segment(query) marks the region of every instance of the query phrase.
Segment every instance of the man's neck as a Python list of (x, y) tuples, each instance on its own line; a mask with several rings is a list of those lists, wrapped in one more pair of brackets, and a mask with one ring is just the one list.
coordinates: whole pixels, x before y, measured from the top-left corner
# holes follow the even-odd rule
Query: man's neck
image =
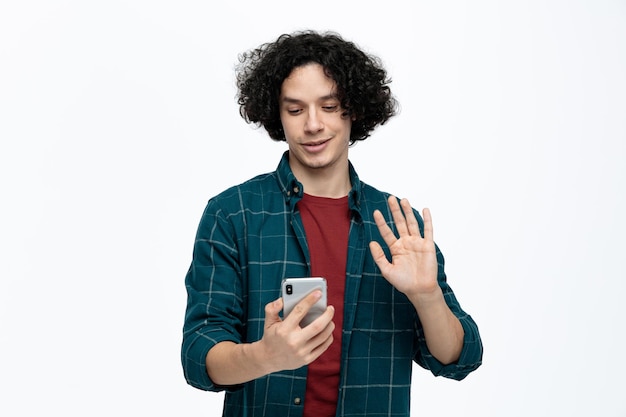
[(348, 163), (344, 166), (338, 167), (302, 170), (298, 172), (294, 169), (294, 174), (298, 180), (303, 186), (306, 193), (314, 196), (332, 198), (340, 198), (348, 195), (351, 188)]

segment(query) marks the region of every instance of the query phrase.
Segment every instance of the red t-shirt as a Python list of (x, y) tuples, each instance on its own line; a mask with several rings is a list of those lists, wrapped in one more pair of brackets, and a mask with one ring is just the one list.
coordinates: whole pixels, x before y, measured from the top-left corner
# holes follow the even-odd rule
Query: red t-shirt
[(305, 195), (298, 205), (304, 226), (310, 254), (312, 276), (320, 276), (326, 278), (328, 286), (327, 296), (328, 304), (335, 307), (333, 342), (326, 352), (309, 365), (304, 405), (304, 417), (334, 417), (337, 405), (341, 356), (341, 340), (343, 324), (343, 311), (350, 216), (347, 196), (337, 199)]

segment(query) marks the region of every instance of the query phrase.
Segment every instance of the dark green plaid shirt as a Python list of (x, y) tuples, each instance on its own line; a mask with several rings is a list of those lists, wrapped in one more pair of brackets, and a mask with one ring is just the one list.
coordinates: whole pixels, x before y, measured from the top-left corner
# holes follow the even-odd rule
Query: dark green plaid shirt
[[(275, 172), (259, 176), (223, 192), (209, 201), (200, 222), (195, 242), (192, 262), (186, 277), (188, 300), (183, 333), (182, 362), (186, 380), (194, 387), (213, 391), (226, 390), (224, 416), (269, 417), (302, 416), (308, 367), (271, 374), (239, 386), (229, 387), (216, 386), (207, 375), (205, 361), (208, 350), (221, 341), (250, 342), (259, 340), (263, 334), (265, 305), (280, 296), (280, 284), (283, 277), (310, 276), (310, 263), (304, 229), (296, 204), (302, 197), (304, 189), (292, 174), (286, 152)], [(461, 308), (446, 281), (443, 256), (437, 248), (439, 266), (438, 279), (448, 305), (460, 321), (465, 332), (464, 347), (457, 363), (444, 366), (429, 353), (415, 309), (405, 296), (393, 288), (380, 273), (369, 252), (368, 243), (372, 240), (379, 241), (390, 256), (372, 217), (373, 210), (378, 209), (391, 219), (386, 199), (389, 195), (362, 183), (350, 164), (351, 189), (348, 202), (352, 213), (346, 276), (341, 372), (337, 416), (409, 416), (412, 360), (436, 375), (461, 380), (482, 363), (482, 345), (476, 324)], [(422, 218), (416, 213), (422, 228)]]

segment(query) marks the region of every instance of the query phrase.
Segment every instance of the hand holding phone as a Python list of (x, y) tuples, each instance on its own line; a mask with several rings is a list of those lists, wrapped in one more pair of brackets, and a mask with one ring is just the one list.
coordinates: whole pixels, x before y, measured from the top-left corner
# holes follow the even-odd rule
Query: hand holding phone
[(309, 310), (300, 323), (300, 327), (305, 327), (325, 312), (327, 305), (327, 284), (325, 278), (321, 277), (303, 277), (301, 278), (287, 278), (282, 281), (281, 289), (283, 301), (283, 315), (285, 319), (288, 316), (296, 305), (306, 296), (316, 290), (320, 290), (322, 294), (320, 298)]

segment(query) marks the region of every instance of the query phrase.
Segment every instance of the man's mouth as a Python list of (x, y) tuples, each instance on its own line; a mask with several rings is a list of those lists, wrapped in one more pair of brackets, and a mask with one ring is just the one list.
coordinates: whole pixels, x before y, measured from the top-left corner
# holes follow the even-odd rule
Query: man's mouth
[(309, 147), (315, 147), (320, 146), (328, 142), (331, 139), (324, 139), (322, 140), (312, 141), (304, 144), (302, 145)]
[(325, 139), (323, 140), (319, 140), (313, 141), (303, 144), (303, 147), (308, 151), (313, 153), (322, 151), (325, 147), (325, 145), (331, 140), (329, 139)]

